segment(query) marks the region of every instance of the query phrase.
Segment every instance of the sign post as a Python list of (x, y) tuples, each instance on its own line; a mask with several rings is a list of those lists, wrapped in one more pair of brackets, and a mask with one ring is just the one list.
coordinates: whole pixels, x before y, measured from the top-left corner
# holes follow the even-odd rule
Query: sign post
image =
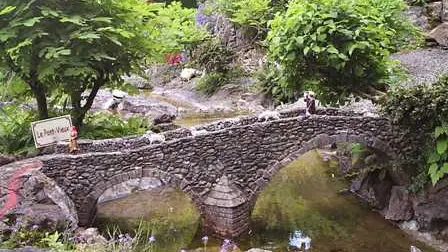
[(65, 116), (57, 117), (39, 121), (31, 123), (32, 132), (36, 148), (39, 148), (56, 144), (57, 142), (66, 141), (70, 140), (70, 132), (72, 125), (70, 114)]

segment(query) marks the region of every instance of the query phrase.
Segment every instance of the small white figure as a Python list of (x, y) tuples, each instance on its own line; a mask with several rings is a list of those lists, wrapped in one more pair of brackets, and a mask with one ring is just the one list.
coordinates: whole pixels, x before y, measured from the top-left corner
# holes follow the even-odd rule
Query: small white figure
[(277, 111), (265, 111), (258, 115), (258, 119), (266, 121), (270, 119), (275, 120), (281, 119), (280, 118), (280, 113)]
[(161, 134), (157, 134), (151, 131), (148, 131), (147, 133), (142, 136), (144, 137), (150, 141), (150, 144), (157, 143), (161, 143), (166, 141), (165, 136)]

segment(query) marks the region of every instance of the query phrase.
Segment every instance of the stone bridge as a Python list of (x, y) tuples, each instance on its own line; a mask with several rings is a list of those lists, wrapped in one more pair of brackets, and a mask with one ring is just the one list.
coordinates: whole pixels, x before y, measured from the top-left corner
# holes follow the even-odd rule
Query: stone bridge
[[(318, 110), (317, 115), (305, 116), (302, 109), (281, 111), (278, 118), (265, 119), (258, 116), (246, 116), (195, 127), (194, 130), (184, 128), (163, 133), (165, 141), (153, 144), (146, 136), (96, 141), (85, 141), (80, 143), (81, 154), (73, 155), (66, 153), (66, 145), (61, 144), (50, 150), (44, 150), (48, 153), (25, 162), (38, 161), (34, 168), (52, 180), (71, 200), (76, 210), (80, 226), (89, 226), (95, 218), (97, 201), (104, 191), (128, 180), (149, 177), (160, 179), (165, 185), (179, 188), (191, 197), (201, 213), (206, 225), (220, 236), (238, 236), (247, 230), (251, 211), (259, 194), (266, 186), (277, 171), (310, 150), (332, 144), (347, 143), (359, 143), (382, 152), (392, 159), (396, 158), (404, 148), (387, 119), (378, 117), (366, 117), (333, 109)], [(0, 206), (14, 208), (3, 190), (0, 196)], [(0, 168), (17, 173), (18, 165), (13, 163)], [(3, 183), (9, 179), (2, 178)]]

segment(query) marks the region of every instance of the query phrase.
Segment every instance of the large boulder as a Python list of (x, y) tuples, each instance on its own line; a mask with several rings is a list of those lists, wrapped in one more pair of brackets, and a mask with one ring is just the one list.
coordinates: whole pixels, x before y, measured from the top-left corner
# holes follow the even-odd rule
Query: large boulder
[(385, 215), (385, 219), (396, 221), (406, 221), (410, 220), (413, 216), (413, 207), (408, 193), (405, 187), (401, 186), (393, 186), (391, 192), (391, 196), (389, 201), (389, 205)]
[(10, 227), (17, 229), (23, 228), (28, 229), (35, 229), (44, 230), (49, 232), (60, 231), (72, 231), (76, 229), (78, 224), (77, 213), (73, 203), (63, 190), (52, 180), (36, 169), (28, 175), (20, 178), (22, 186), (18, 191), (16, 196), (19, 198), (18, 204), (7, 213), (7, 219), (10, 220)]
[(428, 40), (438, 42), (436, 43), (442, 47), (444, 47), (448, 48), (448, 22), (444, 22), (432, 30), (428, 35)]
[(448, 178), (438, 183), (437, 187), (432, 188), (429, 192), (425, 197), (421, 197), (414, 200), (414, 211), (415, 217), (418, 222), (420, 227), (424, 230), (435, 231), (441, 231), (448, 227)]
[(163, 113), (156, 115), (152, 118), (153, 122), (154, 125), (165, 124), (173, 123), (173, 122), (176, 118), (177, 117), (173, 114)]
[(17, 226), (30, 230), (38, 229), (39, 230), (52, 232), (55, 231), (63, 232), (70, 224), (65, 215), (57, 205), (41, 204), (32, 204), (34, 205), (21, 207), (17, 209), (11, 214), (9, 216), (13, 218)]

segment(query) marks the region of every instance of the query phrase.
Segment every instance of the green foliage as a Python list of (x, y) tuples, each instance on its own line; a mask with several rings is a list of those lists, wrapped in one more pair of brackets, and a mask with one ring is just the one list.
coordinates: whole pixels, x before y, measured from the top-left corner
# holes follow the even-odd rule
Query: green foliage
[(173, 2), (168, 5), (153, 5), (157, 6), (156, 11), (157, 15), (153, 16), (151, 20), (148, 21), (147, 30), (146, 32), (153, 43), (152, 47), (154, 52), (151, 56), (153, 60), (159, 61), (163, 61), (163, 56), (167, 53), (179, 52), (185, 48), (189, 48), (199, 43), (207, 37), (208, 35), (205, 29), (198, 28), (195, 23), (196, 11), (195, 9), (183, 8), (180, 2)]
[(395, 125), (399, 125), (402, 130), (413, 134), (419, 136), (423, 139), (422, 148), (426, 148), (426, 154), (420, 153), (419, 159), (426, 159), (427, 172), (430, 176), (432, 183), (435, 184), (448, 173), (448, 126), (446, 122), (448, 122), (448, 76), (442, 76), (439, 81), (431, 85), (424, 85), (407, 88), (396, 88), (389, 93), (388, 101), (383, 106), (383, 112), (389, 116)]
[(29, 230), (21, 229), (12, 233), (8, 236), (6, 238), (0, 239), (0, 248), (5, 248), (9, 249), (20, 248), (27, 246), (31, 246), (41, 248), (48, 248), (52, 251), (62, 252), (67, 251), (71, 251), (71, 243), (66, 243), (64, 244), (62, 235), (56, 231), (55, 233), (51, 234), (47, 232), (43, 232), (38, 230)]
[[(90, 108), (99, 89), (105, 86), (112, 87), (123, 87), (122, 76), (133, 72), (139, 73), (146, 60), (155, 60), (160, 61), (167, 52), (177, 52), (201, 40), (206, 36), (206, 32), (197, 28), (195, 24), (195, 10), (182, 8), (180, 3), (174, 2), (169, 5), (148, 3), (144, 0), (68, 1), (59, 0), (45, 1), (5, 0), (0, 3), (0, 49), (1, 67), (6, 68), (6, 72), (12, 72), (23, 81), (13, 83), (7, 82), (8, 89), (22, 91), (24, 82), (33, 93), (37, 102), (40, 119), (48, 118), (48, 107), (61, 104), (65, 108), (70, 108), (75, 125), (81, 125), (86, 113)], [(88, 91), (87, 103), (81, 105), (81, 96)], [(16, 92), (8, 92), (17, 97)]]
[(288, 1), (284, 0), (278, 0), (280, 1), (272, 0), (216, 0), (215, 3), (217, 10), (222, 13), (229, 17), (231, 21), (242, 26), (243, 28), (255, 30), (258, 35), (260, 34), (264, 36), (259, 36), (259, 38), (263, 38), (267, 31), (267, 25), (269, 21), (273, 18), (276, 12), (286, 9), (286, 5)]
[(230, 69), (230, 64), (232, 63), (234, 54), (224, 45), (221, 42), (218, 38), (212, 38), (204, 41), (195, 48), (192, 54), (192, 63), (196, 68), (204, 69), (208, 72), (212, 72), (225, 73)]
[(294, 0), (289, 2), (289, 7), (285, 13), (278, 14), (270, 23), (271, 30), (268, 34), (266, 42), (269, 47), (269, 70), (274, 73), (264, 75), (269, 78), (264, 80), (265, 90), (280, 101), (291, 101), (299, 93), (308, 89), (315, 91), (322, 102), (336, 104), (343, 102), (351, 94), (372, 98), (379, 95), (378, 90), (385, 90), (385, 83), (395, 65), (389, 58), (390, 52), (398, 49), (404, 44), (409, 43), (410, 38), (419, 35), (417, 31), (405, 17), (402, 12), (405, 6), (402, 0)]
[(443, 121), (447, 121), (448, 115), (448, 75), (441, 77), (436, 83), (429, 85), (422, 85), (411, 87), (397, 87), (391, 90), (388, 94), (388, 98), (387, 102), (383, 104), (382, 111), (391, 117), (394, 124), (401, 125), (412, 131), (417, 132), (421, 130), (428, 133), (432, 133), (436, 127), (441, 125)]
[(5, 102), (20, 102), (28, 100), (32, 95), (26, 84), (12, 72), (5, 71), (0, 69), (0, 101)]
[(117, 115), (112, 114), (108, 113), (92, 113), (86, 115), (85, 125), (83, 125), (80, 131), (80, 138), (93, 139), (103, 139), (135, 135), (144, 133), (150, 129), (150, 124), (147, 118), (143, 117), (134, 117), (127, 119), (129, 120), (124, 121)]
[(31, 131), (31, 122), (36, 120), (35, 112), (30, 110), (26, 110), (19, 108), (15, 106), (4, 106), (0, 108), (0, 153), (9, 154), (18, 154), (23, 155), (28, 153), (34, 149), (34, 143)]
[(442, 126), (437, 126), (434, 133), (435, 143), (435, 147), (430, 154), (427, 160), (427, 163), (429, 167), (428, 173), (434, 186), (441, 178), (448, 174), (448, 124), (442, 121)]
[[(0, 50), (1, 66), (14, 73), (28, 85), (36, 98), (40, 119), (48, 117), (48, 108), (47, 99), (55, 92), (57, 96), (69, 96), (75, 125), (80, 125), (86, 113), (90, 108), (99, 89), (105, 86), (118, 85), (123, 83), (121, 76), (134, 72), (139, 72), (148, 55), (156, 58), (168, 51), (180, 49), (182, 45), (201, 39), (200, 32), (193, 28), (194, 11), (182, 9), (178, 3), (174, 3), (165, 8), (160, 4), (149, 4), (142, 0), (68, 1), (57, 0), (47, 1), (5, 0), (0, 2)], [(81, 94), (88, 92), (87, 102), (81, 106)]]
[(202, 77), (196, 87), (197, 90), (205, 94), (210, 95), (214, 93), (221, 87), (225, 85), (228, 81), (228, 79), (226, 75), (222, 73), (212, 72), (211, 72)]

